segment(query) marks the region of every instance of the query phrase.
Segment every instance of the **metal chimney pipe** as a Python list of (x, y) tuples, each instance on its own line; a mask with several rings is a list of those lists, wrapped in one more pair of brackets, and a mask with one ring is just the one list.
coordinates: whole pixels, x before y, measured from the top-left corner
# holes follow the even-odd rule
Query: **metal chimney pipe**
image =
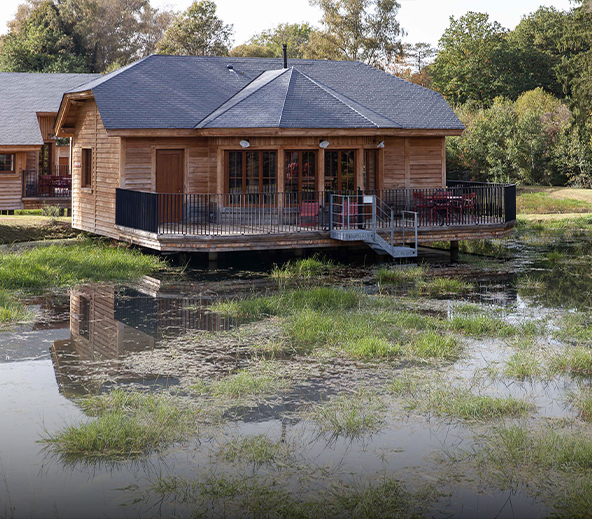
[(283, 65), (283, 68), (286, 69), (288, 68), (287, 61), (287, 44), (282, 44)]

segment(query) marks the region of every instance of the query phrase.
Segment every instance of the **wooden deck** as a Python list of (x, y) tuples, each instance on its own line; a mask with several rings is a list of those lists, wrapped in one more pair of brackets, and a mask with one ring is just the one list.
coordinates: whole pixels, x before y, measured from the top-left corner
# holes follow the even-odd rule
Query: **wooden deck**
[[(344, 241), (331, 239), (329, 230), (312, 230), (307, 227), (290, 226), (289, 230), (272, 234), (259, 232), (255, 227), (248, 231), (240, 227), (233, 233), (203, 235), (170, 233), (161, 232), (153, 233), (121, 226), (117, 226), (119, 234), (118, 240), (164, 252), (226, 252), (310, 248), (344, 247)], [(452, 241), (502, 238), (509, 235), (516, 223), (499, 221), (462, 226), (457, 225), (421, 226), (418, 230), (418, 243), (423, 244), (439, 241)], [(403, 228), (395, 228), (395, 241), (401, 244)], [(363, 242), (348, 242), (347, 246), (364, 246)], [(390, 238), (390, 230), (384, 229), (384, 239)], [(407, 236), (412, 237), (411, 229), (407, 228)]]

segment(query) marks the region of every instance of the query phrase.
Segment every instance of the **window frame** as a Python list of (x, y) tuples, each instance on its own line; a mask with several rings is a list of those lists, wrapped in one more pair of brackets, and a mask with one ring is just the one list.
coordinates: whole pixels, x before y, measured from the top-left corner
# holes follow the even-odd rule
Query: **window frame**
[[(244, 196), (257, 194), (268, 195), (275, 195), (277, 191), (279, 166), (278, 168), (278, 151), (273, 149), (252, 150), (246, 149), (242, 150), (225, 150), (225, 161), (224, 190), (226, 194), (233, 195), (240, 195)], [(230, 154), (233, 153), (242, 154), (241, 173), (241, 193), (230, 193)], [(246, 189), (247, 187), (247, 153), (254, 153), (258, 154), (258, 179), (259, 187), (257, 193), (248, 193)], [(275, 176), (264, 176), (264, 163), (263, 154), (266, 153), (275, 154)], [(263, 183), (264, 179), (271, 179), (275, 178), (275, 187), (273, 191), (265, 192), (263, 188)]]
[[(337, 149), (325, 150), (324, 161), (325, 166), (324, 177), (324, 191), (332, 193), (355, 192), (357, 187), (357, 177), (358, 173), (357, 168), (357, 162), (359, 150), (357, 149)], [(353, 190), (347, 190), (343, 189), (342, 182), (343, 175), (342, 174), (342, 153), (353, 153)], [(327, 170), (329, 163), (327, 156), (332, 153), (337, 153), (337, 179), (338, 189), (334, 190), (327, 185)]]
[(11, 157), (11, 168), (10, 170), (6, 170), (0, 169), (0, 174), (15, 174), (16, 172), (15, 164), (16, 160), (16, 154), (14, 153), (0, 153), (0, 156)]
[(87, 190), (92, 190), (93, 184), (93, 158), (94, 152), (93, 148), (81, 148), (81, 163), (80, 184), (80, 188)]
[[(287, 193), (295, 193), (293, 192), (301, 193), (305, 192), (302, 187), (303, 181), (303, 170), (304, 162), (303, 155), (306, 153), (312, 153), (314, 157), (314, 189), (306, 192), (311, 192), (318, 193), (318, 173), (319, 157), (318, 150), (314, 149), (286, 149), (284, 152), (284, 163), (283, 167), (284, 177), (284, 191)], [(287, 178), (286, 180), (288, 162), (292, 153), (298, 153), (298, 187), (296, 191), (288, 191), (287, 186)]]

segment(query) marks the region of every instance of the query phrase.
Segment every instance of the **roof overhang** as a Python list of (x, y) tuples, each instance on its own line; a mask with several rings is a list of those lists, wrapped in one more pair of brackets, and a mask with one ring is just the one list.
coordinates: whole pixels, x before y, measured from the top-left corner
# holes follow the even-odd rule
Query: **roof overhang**
[(6, 144), (4, 145), (0, 144), (0, 153), (13, 153), (23, 151), (33, 151), (41, 149), (43, 145), (39, 144), (35, 145), (27, 144), (19, 145), (21, 144)]
[(363, 128), (357, 129), (339, 128), (216, 128), (209, 128), (205, 129), (111, 129), (106, 132), (111, 137), (228, 137), (263, 136), (292, 137), (315, 136), (388, 136), (411, 137), (435, 137), (460, 136), (464, 130), (460, 129), (412, 129), (390, 128)]
[(94, 99), (93, 92), (89, 90), (84, 92), (68, 93), (64, 94), (59, 109), (54, 126), (54, 132), (57, 137), (72, 137), (74, 134), (74, 129), (80, 108), (84, 102), (90, 99)]

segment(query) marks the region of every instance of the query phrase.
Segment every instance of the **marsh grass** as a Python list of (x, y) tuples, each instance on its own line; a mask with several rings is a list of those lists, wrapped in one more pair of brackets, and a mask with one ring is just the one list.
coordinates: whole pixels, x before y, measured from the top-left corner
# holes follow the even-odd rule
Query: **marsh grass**
[(211, 310), (232, 317), (257, 320), (269, 316), (286, 316), (306, 308), (318, 311), (340, 311), (353, 309), (358, 306), (361, 299), (361, 295), (353, 291), (327, 287), (316, 287), (305, 289), (283, 290), (276, 294), (224, 302), (212, 305)]
[(550, 362), (550, 368), (552, 372), (561, 373), (567, 373), (578, 376), (592, 376), (592, 349), (584, 346), (573, 346), (565, 349), (553, 357)]
[(274, 364), (264, 362), (252, 370), (243, 369), (214, 381), (208, 382), (199, 381), (190, 387), (198, 394), (208, 394), (219, 397), (238, 398), (249, 396), (256, 396), (270, 394), (289, 387), (290, 383), (288, 379), (280, 377), (273, 368)]
[(377, 358), (395, 358), (401, 353), (401, 347), (396, 339), (399, 334), (398, 330), (391, 329), (387, 330), (388, 322), (381, 318), (382, 314), (372, 314), (368, 312), (349, 312), (336, 314), (306, 309), (292, 316), (287, 323), (287, 330), (295, 345), (299, 351), (310, 351), (319, 348), (338, 350), (345, 354), (353, 357), (365, 359)]
[(166, 263), (157, 256), (144, 254), (137, 250), (120, 245), (112, 246), (107, 242), (100, 240), (85, 239), (73, 244), (41, 247), (13, 252), (0, 252), (0, 286), (6, 289), (16, 289), (29, 288), (38, 289), (46, 287), (71, 285), (82, 282), (126, 280), (134, 279), (158, 270), (166, 268)]
[(410, 339), (402, 346), (405, 353), (414, 357), (425, 359), (431, 359), (454, 360), (460, 356), (461, 346), (457, 338), (449, 334), (444, 334), (433, 331), (427, 331), (422, 333), (412, 335)]
[(343, 437), (347, 439), (354, 439), (377, 432), (380, 428), (384, 420), (385, 406), (376, 396), (369, 393), (360, 392), (350, 395), (339, 396), (321, 404), (314, 406), (309, 414), (309, 418), (314, 421), (319, 432), (332, 438)]
[(107, 458), (115, 459), (136, 457), (159, 449), (173, 442), (181, 440), (192, 427), (195, 416), (194, 411), (179, 408), (172, 396), (129, 392), (117, 389), (107, 395), (88, 397), (79, 401), (83, 410), (97, 419), (79, 424), (66, 426), (53, 435), (47, 435), (42, 441), (51, 449), (66, 460), (73, 461), (80, 459)]
[(28, 311), (26, 306), (15, 298), (12, 294), (4, 290), (0, 289), (0, 325), (13, 323), (26, 320), (30, 317), (30, 313)]
[(385, 283), (397, 285), (406, 284), (422, 279), (427, 275), (427, 269), (422, 266), (410, 266), (412, 267), (400, 268), (381, 268), (377, 273), (376, 278), (379, 283)]
[(420, 280), (416, 283), (412, 293), (422, 296), (439, 296), (464, 295), (474, 290), (476, 288), (473, 284), (457, 278), (451, 278), (440, 277), (427, 280)]
[(576, 410), (579, 418), (590, 423), (592, 420), (592, 389), (581, 387), (578, 390), (569, 392), (566, 400), (570, 407)]
[(316, 254), (311, 257), (287, 262), (282, 266), (274, 265), (273, 269), (271, 273), (271, 277), (280, 280), (299, 278), (307, 278), (316, 277), (328, 274), (337, 267), (334, 262), (326, 258), (319, 254)]
[(536, 379), (540, 377), (545, 373), (538, 356), (530, 352), (525, 351), (521, 351), (512, 355), (506, 364), (504, 372), (507, 377), (513, 378), (522, 381), (529, 379)]
[(541, 429), (532, 431), (518, 425), (511, 425), (498, 428), (486, 441), (481, 443), (484, 447), (484, 462), (496, 465), (502, 465), (509, 464), (513, 467), (521, 467), (532, 469), (553, 469), (561, 471), (589, 471), (592, 467), (592, 442), (590, 436), (582, 432), (575, 432), (563, 433), (548, 429)]
[(553, 197), (550, 193), (544, 192), (523, 192), (518, 195), (516, 201), (518, 214), (549, 214), (572, 213), (579, 213), (592, 212), (592, 204), (581, 200), (570, 199)]
[(333, 509), (335, 513), (334, 517), (380, 518), (393, 517), (418, 518), (424, 517), (427, 510), (427, 504), (435, 499), (436, 493), (432, 490), (426, 489), (416, 492), (409, 492), (400, 481), (390, 478), (385, 478), (377, 484), (372, 484), (367, 482), (340, 486), (335, 488), (333, 495)]
[(450, 329), (454, 331), (467, 334), (477, 338), (489, 337), (508, 338), (518, 336), (526, 337), (539, 335), (544, 330), (544, 323), (539, 321), (528, 321), (518, 324), (512, 324), (501, 318), (495, 317), (488, 315), (464, 315), (460, 314), (453, 317), (450, 321)]
[[(409, 408), (418, 409), (424, 412), (431, 412), (439, 416), (447, 416), (465, 420), (484, 421), (498, 419), (506, 417), (520, 417), (524, 416), (533, 409), (533, 404), (511, 397), (494, 397), (487, 395), (477, 395), (465, 388), (451, 388), (433, 387), (425, 383), (424, 387), (420, 386), (413, 392), (405, 393), (410, 397), (407, 402)], [(394, 390), (401, 389), (395, 385)]]
[(559, 339), (574, 344), (584, 343), (588, 344), (592, 343), (592, 315), (587, 312), (568, 312), (563, 316), (559, 325), (559, 329), (554, 332), (554, 336)]
[(293, 448), (283, 441), (273, 441), (263, 434), (238, 438), (234, 438), (226, 443), (222, 444), (217, 455), (222, 459), (231, 462), (244, 462), (258, 466), (276, 464), (284, 464), (289, 461)]

